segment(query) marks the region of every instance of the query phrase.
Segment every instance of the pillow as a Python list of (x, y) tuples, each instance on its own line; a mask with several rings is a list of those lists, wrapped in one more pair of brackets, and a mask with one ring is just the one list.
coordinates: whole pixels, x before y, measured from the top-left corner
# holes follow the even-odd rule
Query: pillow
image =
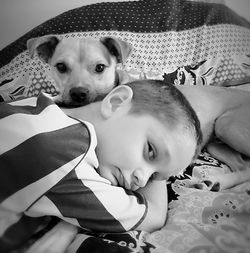
[(0, 101), (7, 101), (21, 97), (36, 96), (42, 91), (55, 95), (57, 91), (53, 81), (49, 76), (49, 66), (43, 63), (37, 58), (31, 60), (26, 47), (26, 43), (29, 38), (41, 36), (48, 34), (60, 34), (66, 37), (88, 37), (99, 38), (105, 36), (116, 36), (133, 44), (133, 51), (122, 68), (127, 71), (135, 78), (144, 77), (158, 79), (164, 79), (168, 82), (189, 85), (230, 85), (241, 82), (250, 77), (250, 23), (222, 4), (202, 2), (173, 0), (160, 0), (156, 1), (142, 0), (140, 1), (114, 2), (106, 2), (79, 7), (63, 13), (39, 25), (5, 48), (0, 53)]

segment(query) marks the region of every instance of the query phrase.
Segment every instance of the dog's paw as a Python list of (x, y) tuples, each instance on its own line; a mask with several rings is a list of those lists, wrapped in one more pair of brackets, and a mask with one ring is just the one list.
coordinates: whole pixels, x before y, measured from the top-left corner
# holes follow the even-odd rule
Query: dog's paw
[(197, 189), (211, 191), (217, 192), (220, 191), (220, 183), (218, 182), (213, 182), (210, 180), (202, 180), (201, 182), (193, 184), (193, 187)]
[(207, 187), (210, 191), (212, 191), (216, 192), (220, 191), (221, 187), (220, 182), (213, 182), (209, 180), (203, 180), (203, 182)]

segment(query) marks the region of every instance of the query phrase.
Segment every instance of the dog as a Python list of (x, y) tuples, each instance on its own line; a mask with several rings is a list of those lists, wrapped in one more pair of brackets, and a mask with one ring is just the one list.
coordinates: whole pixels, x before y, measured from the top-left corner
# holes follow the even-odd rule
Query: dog
[(27, 46), (31, 59), (37, 53), (38, 57), (45, 63), (50, 65), (52, 79), (54, 80), (59, 94), (52, 99), (60, 106), (75, 107), (85, 105), (101, 98), (117, 85), (122, 84), (131, 80), (128, 74), (124, 71), (117, 69), (118, 64), (123, 64), (129, 56), (132, 50), (132, 46), (125, 41), (112, 37), (104, 37), (99, 39), (83, 38), (65, 38), (58, 35), (46, 35), (41, 37), (29, 39), (27, 42)]
[(199, 118), (203, 139), (202, 148), (206, 147), (207, 150), (211, 155), (227, 165), (230, 169), (232, 173), (224, 174), (220, 176), (210, 176), (203, 181), (200, 185), (197, 185), (199, 189), (206, 189), (216, 191), (227, 189), (244, 182), (250, 180), (250, 92), (248, 91), (226, 87), (204, 86), (178, 86), (179, 89), (187, 99)]

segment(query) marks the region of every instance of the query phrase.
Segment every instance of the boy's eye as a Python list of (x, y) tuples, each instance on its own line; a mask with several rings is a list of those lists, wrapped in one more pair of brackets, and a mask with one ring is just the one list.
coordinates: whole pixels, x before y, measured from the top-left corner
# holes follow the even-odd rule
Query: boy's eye
[(103, 64), (97, 64), (95, 68), (95, 71), (98, 73), (102, 73), (104, 71), (105, 67), (105, 65)]
[(157, 154), (156, 155), (156, 150), (154, 146), (149, 142), (147, 142), (147, 154), (148, 160), (152, 161), (153, 160), (155, 159)]
[(55, 66), (58, 71), (58, 72), (62, 73), (62, 74), (67, 72), (68, 70), (67, 66), (65, 65), (67, 64), (61, 63), (57, 63)]

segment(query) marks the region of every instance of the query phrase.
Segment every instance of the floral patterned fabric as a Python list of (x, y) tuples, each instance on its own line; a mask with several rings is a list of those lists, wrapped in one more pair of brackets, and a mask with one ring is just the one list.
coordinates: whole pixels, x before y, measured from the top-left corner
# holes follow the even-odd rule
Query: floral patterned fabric
[(230, 173), (228, 168), (223, 164), (211, 157), (208, 153), (204, 152), (199, 158), (193, 168), (192, 173), (192, 177), (182, 180), (176, 180), (172, 186), (174, 190), (179, 196), (177, 200), (171, 202), (167, 223), (162, 230), (153, 233), (147, 236), (146, 241), (154, 245), (158, 245), (162, 248), (166, 248), (172, 252), (249, 252), (250, 246), (250, 191), (250, 182), (238, 185), (233, 188), (219, 192), (215, 192), (196, 189), (196, 182), (204, 178), (209, 177), (209, 174), (217, 175)]
[[(159, 0), (139, 0), (141, 1), (111, 2), (113, 1), (85, 6), (68, 11), (38, 26), (5, 48), (0, 53), (0, 101), (7, 101), (24, 97), (37, 95), (42, 91), (53, 94), (57, 94), (57, 89), (50, 75), (49, 66), (41, 62), (38, 58), (30, 59), (26, 46), (26, 41), (30, 38), (50, 34), (59, 34), (66, 37), (88, 37), (99, 38), (105, 36), (116, 36), (131, 43), (133, 47), (132, 53), (124, 65), (119, 67), (130, 73), (133, 77), (163, 79), (176, 85), (217, 85), (232, 86), (245, 83), (250, 78), (250, 25), (248, 21), (239, 16), (219, 1), (215, 3), (211, 1)], [(218, 192), (209, 190), (205, 184), (201, 188), (201, 181), (212, 176), (230, 174), (228, 167), (212, 157), (205, 150), (199, 157), (193, 166), (187, 168), (186, 173), (179, 178), (171, 178), (171, 184), (167, 184), (169, 195), (169, 205), (168, 218), (164, 227), (160, 230), (153, 233), (147, 233), (143, 231), (133, 231), (121, 234), (93, 234), (79, 233), (74, 243), (69, 247), (68, 252), (139, 252), (151, 253), (188, 252), (250, 252), (250, 181), (230, 189)], [(16, 252), (24, 252), (19, 248)], [(35, 238), (31, 238), (29, 245)], [(36, 238), (42, 235), (39, 233)]]

